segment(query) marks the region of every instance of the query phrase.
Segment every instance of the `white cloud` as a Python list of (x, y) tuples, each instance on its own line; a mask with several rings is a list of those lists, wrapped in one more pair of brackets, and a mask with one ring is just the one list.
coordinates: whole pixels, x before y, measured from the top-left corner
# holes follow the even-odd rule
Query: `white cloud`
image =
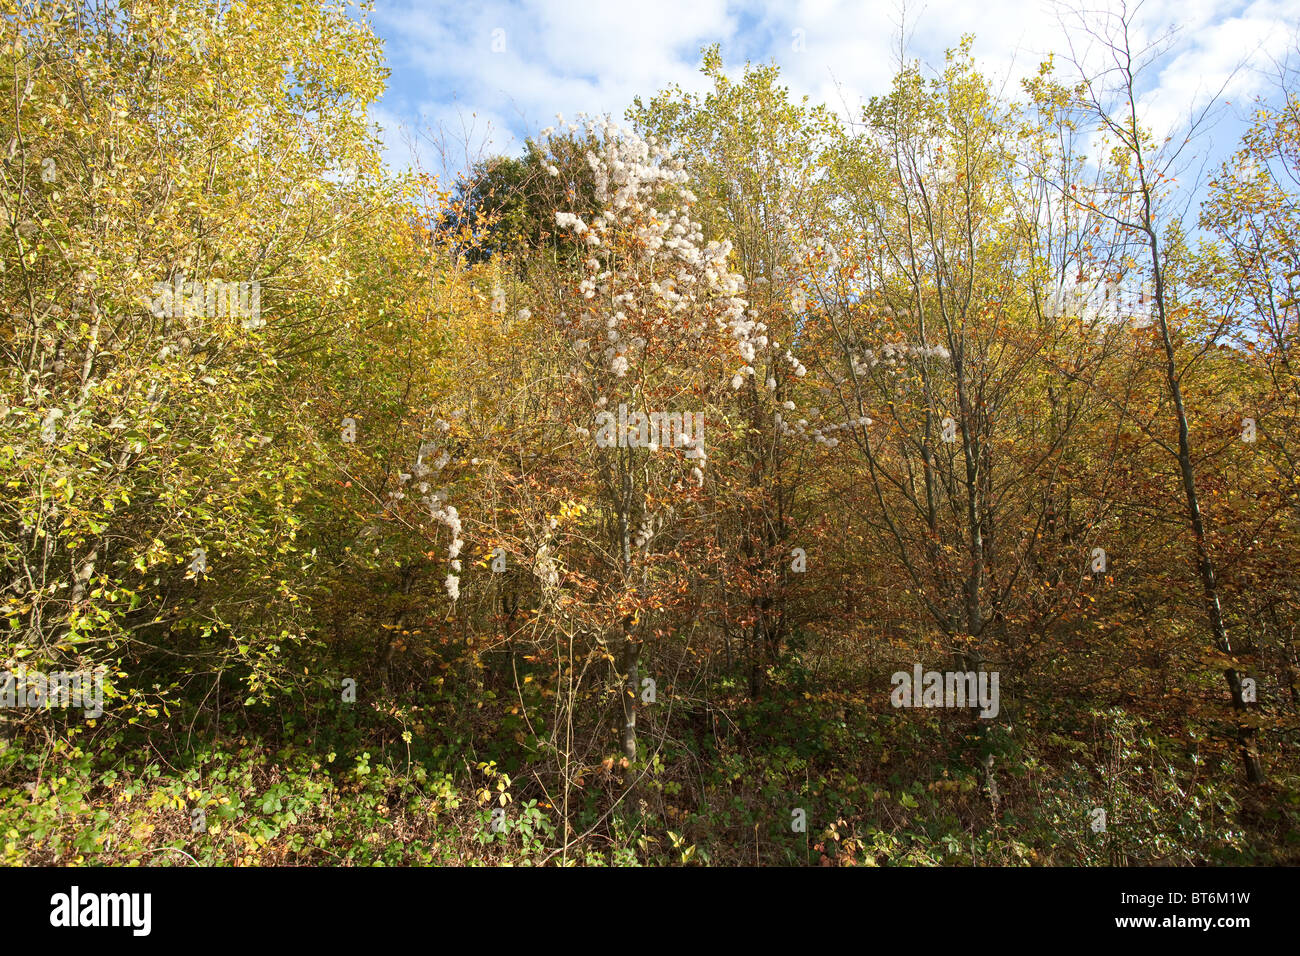
[(545, 0), (522, 7), (492, 2), (472, 11), (457, 7), (380, 4), (375, 24), (386, 41), (394, 93), (384, 101), (405, 100), (408, 112), (415, 97), (426, 102), (424, 125), (444, 123), (455, 139), (476, 112), (480, 123), (493, 122), (493, 148), (519, 148), (521, 138), (550, 123), (555, 113), (611, 113), (618, 119), (636, 94), (650, 95), (672, 82), (699, 88), (699, 48), (706, 43), (727, 40), (736, 28), (735, 19), (722, 0), (663, 0), (654, 5), (653, 16), (630, 14), (622, 4)]
[(1212, 5), (1200, 3), (1196, 20), (1185, 20), (1170, 59), (1160, 72), (1157, 86), (1143, 95), (1139, 103), (1147, 123), (1161, 133), (1171, 132), (1187, 121), (1192, 113), (1203, 108), (1209, 99), (1221, 93), (1228, 100), (1247, 99), (1265, 90), (1264, 76), (1256, 67), (1267, 61), (1268, 57), (1281, 55), (1295, 38), (1294, 8), (1290, 24), (1280, 3), (1258, 2), (1248, 5), (1235, 15), (1215, 17)]
[[(491, 149), (515, 151), (522, 138), (551, 123), (554, 113), (611, 113), (618, 119), (636, 94), (647, 97), (672, 84), (700, 90), (699, 48), (719, 41), (729, 68), (745, 61), (777, 61), (791, 90), (855, 116), (864, 98), (886, 92), (896, 69), (901, 6), (856, 0), (800, 0), (777, 4), (730, 4), (723, 0), (660, 0), (647, 4), (545, 0), (520, 5), (493, 0), (475, 8), (458, 4), (380, 3), (375, 15), (393, 73), (383, 113), (443, 124), (454, 133), (492, 123)], [(1295, 35), (1297, 17), (1283, 0), (1226, 3), (1209, 0), (1148, 0), (1142, 8), (1135, 35), (1140, 44), (1175, 23), (1180, 28), (1171, 55), (1142, 91), (1140, 102), (1148, 123), (1165, 130), (1183, 117), (1196, 99), (1217, 92), (1240, 59), (1257, 51), (1278, 53)], [(1063, 61), (1070, 53), (1058, 17), (1072, 24), (1070, 13), (1047, 0), (932, 0), (905, 13), (908, 55), (939, 69), (945, 49), (955, 46), (963, 33), (975, 33), (975, 54), (982, 67), (1012, 94), (1050, 51)], [(1247, 69), (1235, 77), (1227, 93), (1243, 98), (1259, 90), (1259, 74)], [(1096, 66), (1099, 49), (1074, 29), (1075, 48), (1087, 63)]]

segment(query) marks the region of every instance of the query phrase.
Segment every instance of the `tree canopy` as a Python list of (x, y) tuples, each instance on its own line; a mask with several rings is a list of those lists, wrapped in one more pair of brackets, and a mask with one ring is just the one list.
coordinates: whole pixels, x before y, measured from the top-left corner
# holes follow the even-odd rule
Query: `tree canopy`
[(968, 36), (933, 70), (902, 55), (889, 88), (848, 117), (791, 93), (774, 63), (727, 68), (717, 45), (701, 52), (705, 92), (645, 91), (620, 119), (599, 115), (541, 131), (517, 156), (490, 156), (453, 182), (386, 166), (369, 115), (388, 76), (367, 8), (261, 0), (6, 3), (0, 45), (0, 293), (6, 318), (0, 344), (0, 860), (7, 864), (136, 863), (167, 847), (207, 864), (569, 864), (1052, 865), (1296, 863), (1299, 837), (1300, 298), (1300, 83), (1284, 64), (1229, 161), (1211, 174), (1192, 209), (1177, 188), (1184, 137), (1157, 137), (1139, 110), (1148, 61), (1129, 56), (1123, 19), (1096, 28), (1123, 68), (1094, 76), (1051, 58), (1014, 92), (983, 75)]

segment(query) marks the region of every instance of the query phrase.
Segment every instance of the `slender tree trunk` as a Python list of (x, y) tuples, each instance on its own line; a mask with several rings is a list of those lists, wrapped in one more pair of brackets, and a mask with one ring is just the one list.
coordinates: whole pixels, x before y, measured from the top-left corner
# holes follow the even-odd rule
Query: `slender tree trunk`
[[(1149, 193), (1144, 185), (1146, 223), (1145, 230), (1153, 264), (1156, 309), (1165, 357), (1166, 378), (1178, 425), (1178, 459), (1185, 500), (1194, 539), (1198, 573), (1215, 646), (1225, 655), (1231, 655), (1232, 650), (1222, 611), (1215, 569), (1208, 545), (1203, 517), (1200, 507), (1190, 446), (1189, 429), (1165, 308), (1165, 293), (1158, 249), (1158, 240), (1150, 221)], [(1242, 720), (1246, 710), (1241, 679), (1235, 668), (1228, 667), (1223, 672), (1238, 718), (1237, 739), (1247, 780), (1253, 784), (1263, 783), (1265, 778), (1257, 746), (1256, 731)]]
[[(1102, 38), (1118, 56), (1116, 62), (1123, 80), (1115, 92), (1123, 96), (1124, 120), (1118, 119), (1097, 100), (1090, 101), (1089, 108), (1130, 154), (1142, 205), (1132, 218), (1121, 224), (1140, 233), (1150, 255), (1154, 288), (1154, 310), (1165, 358), (1165, 376), (1178, 427), (1178, 462), (1188, 516), (1196, 551), (1196, 565), (1214, 646), (1225, 655), (1233, 653), (1222, 611), (1217, 580), (1198, 497), (1187, 419), (1168, 319), (1164, 277), (1152, 198), (1151, 160), (1159, 161), (1159, 151), (1147, 151), (1137, 113), (1138, 97), (1129, 34), (1132, 12), (1126, 9), (1116, 16), (1121, 35)], [(1241, 679), (1235, 668), (1227, 667), (1223, 672), (1237, 717), (1237, 739), (1247, 781), (1257, 785), (1265, 780), (1254, 729), (1245, 723), (1246, 704), (1243, 698)], [(1086, 83), (1090, 96), (1094, 96), (1090, 79)]]
[(622, 815), (630, 821), (639, 815), (638, 789), (636, 784), (637, 732), (637, 719), (639, 707), (639, 660), (641, 648), (640, 642), (635, 639), (630, 619), (624, 621), (623, 631), (622, 670), (626, 676), (622, 689), (622, 723), (620, 731), (620, 741), (623, 757), (627, 764), (625, 771), (627, 784), (624, 795)]
[(630, 625), (625, 625), (622, 670), (626, 676), (623, 690), (622, 713), (623, 718), (620, 736), (621, 747), (623, 755), (630, 764), (636, 759), (637, 749), (636, 728), (640, 690), (639, 683), (639, 662), (640, 646), (631, 633)]

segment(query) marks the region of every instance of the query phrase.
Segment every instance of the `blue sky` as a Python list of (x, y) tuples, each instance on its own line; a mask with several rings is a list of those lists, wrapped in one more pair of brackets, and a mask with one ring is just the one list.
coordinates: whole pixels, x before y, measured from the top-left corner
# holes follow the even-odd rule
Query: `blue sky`
[[(749, 61), (776, 61), (792, 91), (853, 115), (866, 97), (886, 91), (896, 69), (900, 27), (907, 37), (908, 56), (936, 66), (964, 32), (975, 34), (975, 53), (987, 71), (1014, 90), (1048, 53), (1069, 54), (1055, 4), (1047, 0), (935, 0), (906, 7), (892, 0), (791, 0), (781, 3), (736, 3), (725, 0), (492, 0), (477, 4), (436, 0), (377, 0), (373, 23), (385, 43), (391, 76), (387, 93), (373, 111), (390, 164), (406, 167), (414, 156), (430, 171), (461, 168), (478, 155), (518, 152), (524, 139), (554, 122), (555, 114), (610, 113), (619, 120), (635, 95), (647, 97), (672, 84), (700, 90), (699, 50), (719, 42), (729, 71)], [(1142, 112), (1154, 127), (1167, 131), (1227, 82), (1226, 107), (1214, 133), (1197, 145), (1201, 157), (1222, 158), (1239, 136), (1238, 106), (1269, 87), (1262, 69), (1295, 47), (1300, 5), (1280, 0), (1146, 0), (1137, 21), (1140, 42), (1176, 26), (1177, 36), (1142, 94)], [(1091, 0), (1090, 7), (1117, 6), (1109, 0)], [(1097, 51), (1079, 50), (1086, 63)]]

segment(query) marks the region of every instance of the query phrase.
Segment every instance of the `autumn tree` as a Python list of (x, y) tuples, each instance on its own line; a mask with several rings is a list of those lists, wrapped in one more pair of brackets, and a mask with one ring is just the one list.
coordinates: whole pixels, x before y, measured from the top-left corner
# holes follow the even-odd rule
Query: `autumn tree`
[(750, 307), (768, 329), (764, 346), (746, 357), (754, 372), (733, 379), (737, 417), (744, 425), (721, 470), (742, 501), (735, 530), (719, 522), (719, 540), (724, 550), (737, 549), (744, 561), (726, 569), (725, 595), (738, 583), (745, 602), (727, 615), (748, 633), (751, 694), (761, 692), (763, 670), (775, 664), (791, 628), (814, 613), (811, 600), (790, 608), (791, 593), (808, 597), (824, 582), (825, 554), (819, 560), (813, 530), (805, 520), (812, 483), (805, 471), (807, 444), (789, 440), (777, 423), (785, 403), (798, 390), (800, 367), (788, 359), (780, 343), (795, 340), (806, 313), (805, 260), (799, 253), (796, 219), (812, 220), (829, 213), (826, 157), (837, 126), (827, 109), (792, 99), (775, 66), (747, 66), (735, 83), (726, 75), (718, 47), (705, 48), (701, 72), (714, 84), (703, 97), (673, 88), (628, 111), (639, 127), (668, 145), (690, 173), (700, 197), (699, 214), (706, 233), (731, 240), (738, 271), (751, 278)]
[(1185, 145), (1198, 129), (1211, 107), (1204, 107), (1183, 133), (1160, 144), (1138, 115), (1140, 82), (1166, 52), (1167, 40), (1141, 48), (1134, 37), (1135, 13), (1124, 6), (1118, 12), (1100, 14), (1097, 23), (1080, 13), (1078, 23), (1100, 45), (1106, 64), (1098, 72), (1079, 67), (1083, 75), (1075, 107), (1094, 121), (1106, 141), (1110, 176), (1085, 200), (1091, 212), (1110, 221), (1124, 234), (1123, 241), (1139, 249), (1143, 257), (1134, 264), (1151, 287), (1151, 312), (1163, 357), (1162, 373), (1169, 400), (1169, 414), (1177, 438), (1167, 446), (1176, 462), (1211, 644), (1229, 661), (1222, 672), (1238, 721), (1237, 736), (1243, 768), (1249, 783), (1262, 783), (1265, 777), (1256, 744), (1256, 732), (1246, 718), (1247, 702), (1243, 697), (1241, 673), (1232, 661), (1233, 643), (1229, 637), (1210, 540), (1209, 519), (1202, 505), (1191, 426), (1184, 386), (1187, 361), (1179, 355), (1180, 321), (1187, 316), (1175, 288), (1182, 222), (1165, 201)]

